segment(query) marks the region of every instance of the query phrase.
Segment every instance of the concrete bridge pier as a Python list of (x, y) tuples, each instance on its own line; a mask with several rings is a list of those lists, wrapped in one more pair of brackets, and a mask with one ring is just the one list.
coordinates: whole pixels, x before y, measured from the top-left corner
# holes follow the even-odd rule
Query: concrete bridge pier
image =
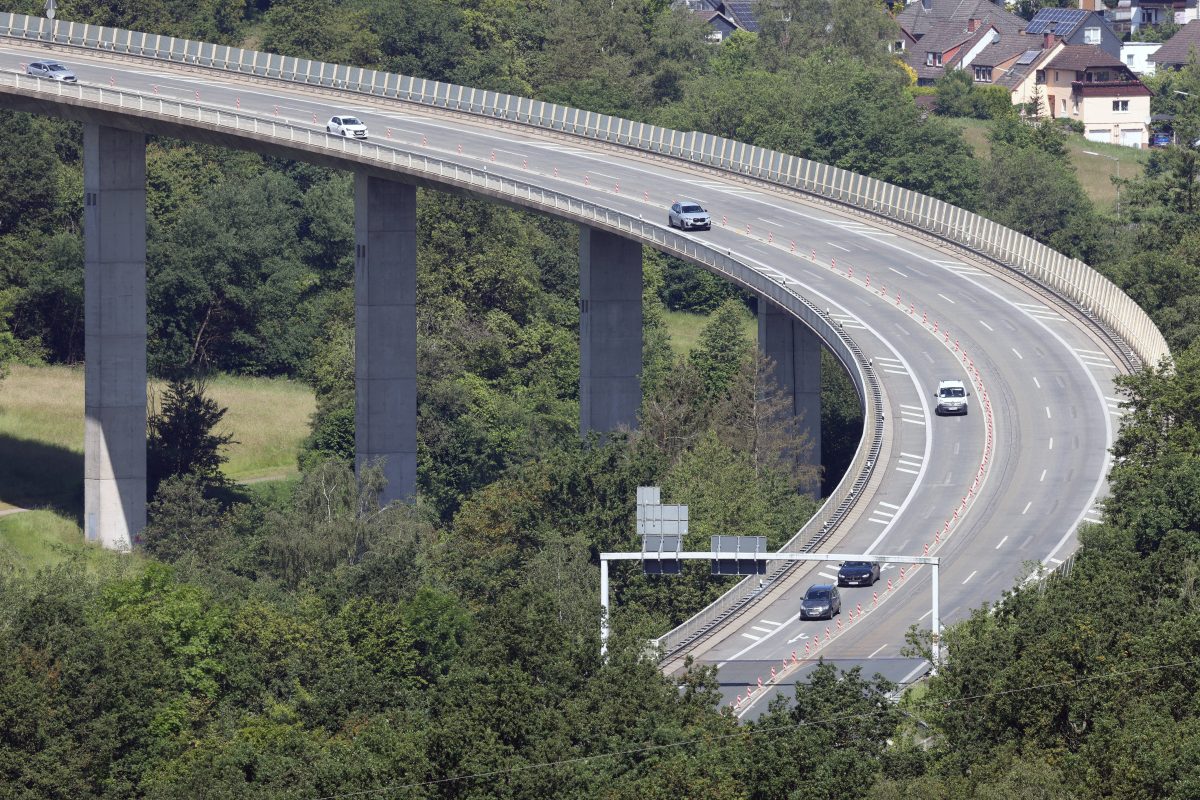
[(85, 337), (85, 427), (84, 538), (110, 549), (127, 550), (138, 541), (146, 522), (146, 241), (145, 136), (88, 122), (84, 125)]
[[(821, 454), (821, 340), (808, 327), (766, 298), (760, 296), (758, 300), (759, 347), (762, 353), (775, 362), (774, 378), (784, 395), (790, 399), (790, 412), (797, 420), (797, 430), (806, 438), (811, 447), (804, 453), (795, 454), (806, 464), (819, 467)], [(815, 495), (821, 490), (818, 479), (808, 491)]]
[(387, 483), (381, 502), (412, 501), (416, 492), (417, 445), (416, 298), (416, 191), (414, 186), (358, 173), (355, 177), (355, 321), (356, 335), (355, 368), (356, 408), (355, 416), (356, 468), (381, 459)]
[(580, 432), (585, 436), (591, 431), (606, 433), (622, 427), (635, 429), (641, 401), (642, 333), (642, 249), (639, 243), (601, 230), (580, 226)]

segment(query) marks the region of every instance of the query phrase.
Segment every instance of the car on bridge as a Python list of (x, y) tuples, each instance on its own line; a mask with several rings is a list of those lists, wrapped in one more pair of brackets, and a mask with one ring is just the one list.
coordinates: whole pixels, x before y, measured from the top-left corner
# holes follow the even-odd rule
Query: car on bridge
[(957, 414), (966, 415), (968, 411), (968, 399), (969, 393), (966, 389), (964, 383), (958, 380), (945, 380), (940, 382), (934, 397), (938, 400), (934, 410), (937, 415), (950, 414)]
[(837, 575), (838, 586), (870, 586), (879, 581), (881, 568), (879, 562), (859, 561), (848, 561), (841, 564)]
[(367, 126), (354, 116), (333, 116), (326, 125), (327, 132), (332, 134), (359, 139), (367, 139)]
[(808, 588), (801, 603), (800, 619), (816, 619), (827, 618), (831, 620), (841, 611), (841, 599), (837, 587), (826, 584), (814, 584)]
[(711, 229), (711, 218), (707, 210), (698, 203), (693, 201), (675, 202), (670, 209), (668, 219), (668, 227), (677, 227), (683, 230), (701, 229), (706, 230)]
[(74, 72), (61, 63), (50, 61), (30, 62), (26, 67), (27, 76), (46, 78), (57, 81), (71, 83), (77, 83), (77, 78)]

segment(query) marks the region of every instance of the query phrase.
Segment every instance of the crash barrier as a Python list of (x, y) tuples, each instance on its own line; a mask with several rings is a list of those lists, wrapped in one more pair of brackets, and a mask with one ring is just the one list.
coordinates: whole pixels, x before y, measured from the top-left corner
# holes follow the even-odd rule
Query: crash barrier
[(1146, 313), (1113, 283), (1077, 259), (1071, 259), (1026, 236), (966, 210), (910, 190), (824, 164), (701, 132), (684, 132), (518, 96), (367, 69), (128, 30), (5, 12), (0, 14), (0, 35), (23, 39), (211, 68), (247, 75), (386, 98), (532, 126), (676, 158), (808, 193), (918, 228), (1020, 272), (1071, 302), (1104, 331), (1115, 335), (1114, 345), (1126, 352), (1130, 366), (1156, 365), (1170, 354), (1166, 342)]

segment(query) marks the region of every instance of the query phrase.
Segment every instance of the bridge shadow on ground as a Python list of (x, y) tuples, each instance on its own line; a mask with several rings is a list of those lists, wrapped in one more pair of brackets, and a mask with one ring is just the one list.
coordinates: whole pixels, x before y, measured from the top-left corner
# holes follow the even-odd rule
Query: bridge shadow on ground
[(28, 509), (49, 509), (82, 525), (84, 457), (82, 453), (32, 440), (0, 434), (0, 502)]

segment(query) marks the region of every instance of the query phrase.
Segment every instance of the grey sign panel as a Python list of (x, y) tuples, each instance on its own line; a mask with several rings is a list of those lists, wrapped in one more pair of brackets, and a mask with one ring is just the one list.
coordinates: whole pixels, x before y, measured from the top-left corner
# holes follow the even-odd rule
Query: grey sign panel
[(734, 558), (714, 559), (711, 563), (711, 575), (744, 575), (765, 574), (767, 561), (757, 556), (768, 553), (766, 537), (712, 536), (710, 540), (713, 553), (732, 554)]
[(637, 505), (641, 506), (646, 505), (657, 505), (661, 504), (661, 491), (660, 487), (654, 486), (639, 486), (637, 489)]
[(675, 535), (648, 534), (643, 538), (643, 572), (648, 575), (669, 574), (680, 574), (682, 561), (675, 557), (682, 548), (682, 537)]

